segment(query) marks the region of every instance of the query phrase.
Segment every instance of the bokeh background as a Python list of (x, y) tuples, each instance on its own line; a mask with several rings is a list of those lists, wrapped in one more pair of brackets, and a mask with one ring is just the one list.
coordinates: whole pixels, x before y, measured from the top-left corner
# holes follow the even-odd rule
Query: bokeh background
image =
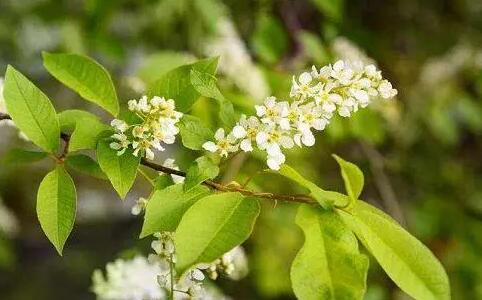
[[(41, 51), (75, 52), (90, 55), (106, 66), (113, 75), (122, 102), (141, 95), (147, 84), (174, 67), (206, 56), (220, 56), (219, 83), (222, 91), (238, 110), (252, 113), (252, 106), (270, 94), (287, 99), (292, 74), (342, 58), (376, 63), (399, 92), (396, 100), (381, 103), (358, 113), (349, 120), (336, 119), (318, 136), (316, 147), (289, 152), (287, 160), (306, 176), (324, 187), (342, 191), (342, 183), (337, 166), (330, 154), (335, 153), (358, 164), (365, 173), (366, 183), (362, 198), (385, 210), (428, 246), (443, 263), (449, 275), (454, 299), (482, 299), (482, 2), (478, 0), (381, 0), (359, 1), (327, 0), (118, 0), (0, 0), (0, 70), (11, 64), (29, 76), (55, 103), (56, 109), (85, 108), (109, 120), (101, 111), (83, 101), (48, 74), (42, 65)], [(58, 256), (41, 231), (35, 215), (35, 198), (38, 184), (51, 165), (49, 161), (27, 164), (13, 163), (6, 153), (15, 148), (36, 149), (21, 139), (14, 128), (3, 125), (0, 129), (0, 244), (0, 299), (95, 299), (90, 291), (92, 271), (119, 257), (128, 257), (136, 253), (148, 254), (150, 240), (137, 240), (142, 220), (129, 214), (134, 200), (149, 193), (147, 184), (140, 178), (125, 202), (120, 201), (107, 183), (74, 173), (79, 199), (76, 225), (62, 257)], [(295, 205), (265, 203), (254, 233), (245, 246), (249, 256), (250, 275), (239, 282), (219, 281), (222, 291), (234, 299), (293, 299), (289, 278), (289, 267), (303, 240), (302, 233), (294, 224)], [(367, 300), (407, 299), (372, 260), (369, 274)], [(245, 157), (225, 167), (224, 180), (240, 180), (262, 169), (264, 164), (260, 158)], [(295, 186), (276, 176), (269, 175), (254, 178), (251, 186), (279, 192), (299, 192)], [(216, 105), (203, 98), (192, 111), (212, 126), (216, 126)], [(172, 155), (184, 169), (196, 155), (174, 146), (160, 160)]]

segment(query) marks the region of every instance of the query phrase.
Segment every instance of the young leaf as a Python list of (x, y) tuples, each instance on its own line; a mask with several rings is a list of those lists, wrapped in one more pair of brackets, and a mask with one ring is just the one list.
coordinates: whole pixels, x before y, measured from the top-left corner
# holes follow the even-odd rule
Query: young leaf
[(23, 75), (19, 72), (9, 65), (6, 72), (3, 95), (5, 99), (7, 109), (15, 124), (31, 141), (47, 152), (55, 153), (59, 147), (60, 133), (57, 116), (54, 108), (47, 96)]
[(216, 71), (218, 58), (211, 58), (209, 59), (201, 60), (192, 64), (182, 66), (168, 72), (150, 86), (148, 90), (148, 96), (150, 97), (163, 95), (164, 97), (174, 99), (176, 103), (176, 110), (183, 112), (187, 112), (200, 96), (198, 92), (192, 84), (190, 78), (191, 70), (195, 69), (199, 72), (203, 72), (214, 75)]
[(205, 126), (202, 121), (198, 118), (190, 115), (184, 115), (181, 120), (179, 124), (180, 133), (183, 145), (187, 148), (193, 150), (202, 150), (202, 145), (207, 141), (212, 139), (214, 134), (213, 134), (212, 130)]
[(106, 69), (94, 60), (85, 56), (74, 54), (63, 54), (65, 53), (54, 54), (43, 52), (43, 57), (44, 65), (51, 75), (64, 84), (79, 94), (81, 97), (98, 105), (116, 117), (119, 112), (119, 106), (117, 96), (114, 85), (110, 76)]
[(358, 199), (362, 191), (364, 184), (364, 176), (362, 171), (354, 164), (350, 162), (344, 160), (337, 155), (333, 154), (333, 156), (338, 163), (340, 167), (341, 172), (345, 185), (348, 194), (353, 201)]
[(132, 149), (128, 148), (123, 155), (119, 156), (115, 150), (111, 149), (107, 140), (103, 140), (98, 143), (97, 150), (97, 159), (101, 169), (106, 175), (121, 198), (124, 199), (134, 182), (137, 174), (137, 169), (140, 162), (140, 158), (133, 155)]
[(11, 149), (11, 150), (7, 152), (2, 160), (4, 163), (13, 165), (36, 162), (43, 159), (49, 155), (46, 152), (29, 151), (21, 149)]
[(190, 63), (194, 60), (193, 56), (188, 54), (174, 51), (161, 51), (148, 56), (141, 64), (137, 73), (138, 77), (148, 84), (160, 78), (162, 75), (171, 70), (186, 64)]
[(256, 29), (252, 36), (252, 43), (254, 51), (259, 58), (269, 64), (273, 64), (279, 61), (286, 52), (289, 45), (287, 35), (281, 23), (276, 18), (266, 15), (261, 15), (256, 22)]
[(191, 70), (191, 82), (196, 90), (204, 97), (208, 97), (214, 99), (218, 102), (219, 106), (219, 117), (223, 124), (227, 127), (233, 127), (236, 122), (236, 116), (234, 110), (233, 104), (225, 98), (219, 90), (216, 84), (216, 77), (206, 72), (201, 72), (195, 69)]
[(65, 243), (72, 230), (74, 223), (76, 211), (76, 192), (74, 183), (69, 175), (62, 166), (57, 166), (56, 169), (47, 174), (40, 184), (37, 197), (37, 214), (42, 229), (48, 238), (55, 247), (59, 254), (61, 255)]
[(204, 181), (208, 179), (213, 179), (217, 176), (219, 172), (219, 168), (212, 160), (205, 156), (203, 156), (195, 160), (197, 161), (188, 169), (184, 187), (185, 190), (188, 191), (193, 188), (200, 184)]
[(199, 263), (209, 263), (213, 261), (229, 250), (245, 241), (249, 237), (260, 210), (259, 202), (255, 199), (248, 199), (238, 193), (222, 193), (205, 197), (199, 200), (189, 208), (182, 218), (176, 231), (176, 239), (175, 241), (178, 261), (177, 268), (180, 274), (193, 265)]
[(296, 182), (302, 186), (310, 190), (310, 195), (317, 200), (320, 205), (325, 209), (330, 209), (333, 205), (342, 206), (346, 205), (349, 201), (348, 197), (342, 194), (332, 191), (326, 191), (322, 189), (312, 182), (306, 179), (300, 174), (296, 170), (285, 164), (280, 167), (279, 174), (280, 174)]
[(325, 211), (306, 205), (301, 205), (298, 210), (296, 222), (304, 232), (305, 238), (305, 243), (294, 260), (291, 269), (291, 279), (294, 292), (298, 299), (362, 299), (365, 292), (369, 259), (359, 252), (356, 237), (343, 223), (340, 217), (334, 211)]
[(402, 290), (415, 299), (432, 300), (450, 299), (450, 290), (448, 278), (442, 266), (429, 249), (400, 226), (390, 217), (374, 207), (362, 201), (356, 201), (354, 208), (350, 214), (340, 209), (339, 213), (344, 221), (357, 236), (364, 245), (373, 255), (388, 275)]
[(58, 114), (60, 126), (62, 131), (73, 130), (73, 131), (70, 137), (69, 148), (70, 152), (87, 149), (96, 149), (97, 143), (103, 132), (111, 130), (111, 127), (104, 124), (100, 121), (98, 117), (88, 112), (79, 110), (67, 110)]
[(94, 177), (100, 179), (107, 180), (107, 176), (104, 174), (95, 160), (88, 156), (83, 154), (77, 154), (73, 155), (68, 155), (65, 162), (68, 167), (77, 171), (83, 174)]
[(161, 190), (156, 190), (149, 200), (146, 209), (142, 231), (140, 235), (141, 238), (145, 237), (159, 231), (175, 231), (184, 213), (199, 199), (205, 196), (209, 193), (209, 188), (202, 186), (197, 186), (188, 191), (184, 191), (182, 183), (176, 185), (172, 185)]

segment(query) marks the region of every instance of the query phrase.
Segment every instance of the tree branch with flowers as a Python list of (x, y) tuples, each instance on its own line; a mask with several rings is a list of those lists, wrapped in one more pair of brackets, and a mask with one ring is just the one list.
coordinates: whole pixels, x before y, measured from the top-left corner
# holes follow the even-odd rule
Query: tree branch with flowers
[[(56, 167), (41, 181), (37, 195), (37, 215), (43, 231), (60, 255), (74, 225), (77, 199), (75, 184), (69, 174), (71, 169), (109, 181), (122, 199), (129, 192), (138, 174), (146, 176), (153, 188), (148, 199), (140, 198), (131, 211), (137, 215), (143, 214), (143, 225), (140, 237), (154, 236), (153, 248), (157, 281), (169, 299), (186, 299), (199, 296), (205, 273), (215, 280), (217, 272), (232, 273), (233, 250), (250, 236), (260, 210), (258, 199), (289, 202), (299, 206), (296, 223), (304, 232), (305, 242), (291, 265), (291, 279), (294, 293), (300, 299), (362, 299), (365, 293), (369, 259), (359, 248), (360, 242), (400, 288), (415, 299), (450, 299), (450, 290), (446, 272), (430, 250), (383, 212), (359, 199), (364, 185), (364, 175), (356, 165), (335, 155), (345, 186), (346, 193), (325, 190), (288, 165), (285, 149), (310, 147), (315, 144), (315, 134), (325, 128), (336, 115), (346, 119), (372, 102), (391, 99), (398, 93), (376, 67), (358, 62), (341, 61), (294, 76), (288, 102), (269, 96), (263, 104), (254, 106), (252, 115), (239, 114), (218, 88), (216, 81), (217, 58), (211, 58), (184, 65), (168, 72), (150, 86), (145, 96), (127, 102), (127, 110), (120, 107), (114, 84), (107, 70), (90, 58), (74, 54), (43, 54), (44, 65), (51, 75), (85, 99), (101, 107), (114, 117), (109, 126), (94, 114), (81, 110), (68, 110), (57, 113), (47, 96), (13, 66), (7, 68), (3, 91), (6, 107), (0, 107), (0, 121), (16, 126), (29, 140), (40, 148), (38, 159), (52, 157)], [(253, 190), (234, 181), (226, 184), (219, 182), (220, 164), (241, 152), (264, 156), (269, 172), (281, 175), (305, 188), (307, 192), (302, 196)], [(154, 163), (155, 156), (177, 141), (179, 136), (183, 147), (199, 155), (185, 171), (180, 171), (171, 158), (163, 164)], [(223, 126), (213, 131), (200, 119), (188, 113), (200, 96), (214, 99), (219, 105), (219, 121)], [(141, 168), (149, 168), (158, 172), (157, 178), (150, 178)], [(101, 274), (95, 274), (99, 291), (106, 283)], [(111, 266), (121, 273), (122, 265)], [(139, 260), (132, 263), (143, 265), (145, 261)], [(154, 299), (163, 297), (155, 294)]]

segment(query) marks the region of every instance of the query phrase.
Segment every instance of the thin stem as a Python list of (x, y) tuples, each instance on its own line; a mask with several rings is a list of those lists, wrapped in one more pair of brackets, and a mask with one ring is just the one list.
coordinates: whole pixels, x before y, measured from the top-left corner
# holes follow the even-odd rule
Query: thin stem
[(173, 254), (170, 254), (169, 260), (170, 274), (170, 289), (169, 300), (173, 300), (174, 298), (174, 273), (173, 275), (174, 269), (173, 258)]

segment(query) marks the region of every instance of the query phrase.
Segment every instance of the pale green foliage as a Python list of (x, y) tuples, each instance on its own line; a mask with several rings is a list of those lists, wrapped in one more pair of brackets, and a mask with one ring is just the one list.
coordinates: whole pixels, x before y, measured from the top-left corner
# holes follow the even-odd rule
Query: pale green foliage
[(280, 60), (287, 50), (288, 46), (288, 38), (282, 27), (282, 26), (278, 20), (267, 15), (263, 15), (258, 18), (255, 31), (252, 38), (253, 49), (259, 58), (267, 63), (274, 64)]
[(148, 96), (151, 97), (161, 95), (168, 99), (176, 99), (176, 107), (178, 111), (185, 112), (189, 111), (191, 107), (200, 96), (199, 92), (196, 90), (191, 82), (191, 70), (195, 70), (199, 72), (207, 73), (213, 75), (215, 74), (218, 62), (217, 58), (210, 58), (212, 59), (201, 60), (195, 63), (181, 66), (166, 73), (162, 76), (158, 80), (151, 84), (148, 90)]
[(119, 112), (119, 106), (114, 85), (109, 74), (105, 68), (92, 59), (85, 56), (74, 54), (51, 54), (43, 51), (44, 67), (58, 80), (79, 94), (81, 97), (98, 105), (106, 110), (115, 117)]
[(4, 94), (7, 109), (15, 124), (31, 141), (44, 150), (48, 152), (56, 152), (59, 146), (59, 137), (60, 133), (57, 116), (55, 110), (47, 96), (23, 75), (11, 66), (8, 66), (5, 79)]
[(364, 255), (359, 253), (356, 237), (343, 223), (341, 219), (335, 212), (325, 211), (305, 205), (300, 205), (295, 223), (304, 231), (305, 243), (293, 262), (291, 269), (291, 278), (294, 292), (300, 300), (335, 299), (364, 299), (366, 276), (368, 269), (368, 258)]
[(236, 116), (234, 110), (233, 104), (225, 98), (219, 90), (216, 84), (216, 77), (208, 72), (201, 72), (195, 69), (192, 69), (190, 74), (191, 82), (196, 90), (203, 96), (216, 100), (219, 105), (219, 117), (222, 123), (227, 127), (233, 127), (236, 122)]
[(76, 213), (76, 191), (73, 181), (70, 176), (60, 164), (56, 169), (47, 174), (40, 184), (37, 196), (37, 213), (40, 224), (44, 232), (48, 238), (55, 247), (59, 254), (61, 254), (65, 243), (73, 227)]
[(176, 248), (178, 261), (177, 268), (181, 273), (193, 265), (200, 263), (210, 263), (226, 252), (245, 241), (250, 235), (260, 210), (259, 202), (255, 199), (247, 198), (238, 193), (222, 193), (205, 197), (196, 202), (184, 215), (176, 231)]
[(197, 186), (187, 191), (185, 191), (182, 184), (178, 184), (176, 185), (172, 185), (160, 190), (156, 190), (150, 198), (146, 208), (142, 230), (140, 237), (145, 237), (154, 233), (162, 231), (175, 231), (184, 213), (200, 198), (207, 195), (209, 191), (207, 187)]
[(338, 211), (343, 220), (372, 254), (392, 280), (404, 291), (415, 299), (426, 300), (436, 300), (450, 299), (450, 290), (448, 278), (442, 266), (429, 249), (395, 222), (392, 218), (365, 202), (357, 201), (352, 212)]
[(187, 174), (184, 187), (186, 191), (188, 191), (193, 188), (200, 184), (204, 181), (208, 179), (212, 179), (216, 177), (219, 172), (219, 168), (210, 158), (206, 156), (202, 156), (195, 161), (190, 167), (187, 172)]
[(212, 130), (205, 126), (203, 122), (199, 118), (189, 115), (184, 115), (181, 120), (179, 126), (182, 143), (186, 148), (193, 150), (201, 150), (203, 145), (205, 141), (213, 138), (213, 134)]
[(344, 1), (345, 0), (311, 0), (325, 16), (330, 18), (334, 21), (340, 21), (343, 15)]
[(344, 182), (346, 190), (352, 201), (357, 200), (362, 192), (364, 184), (364, 176), (361, 170), (354, 164), (350, 162), (344, 160), (337, 155), (333, 154), (333, 156), (339, 164), (341, 172)]
[(97, 162), (89, 156), (82, 154), (75, 154), (73, 155), (68, 155), (65, 161), (66, 166), (85, 175), (91, 176), (100, 179), (107, 180), (107, 177), (100, 168)]
[(75, 151), (87, 149), (96, 149), (98, 139), (102, 132), (111, 130), (111, 128), (100, 121), (98, 117), (88, 112), (79, 110), (67, 110), (58, 114), (60, 126), (62, 131), (72, 131), (69, 144), (69, 151)]
[(135, 180), (137, 173), (137, 169), (139, 165), (140, 158), (133, 155), (132, 149), (128, 148), (122, 156), (118, 156), (116, 151), (110, 148), (108, 140), (103, 140), (98, 143), (97, 150), (97, 158), (101, 169), (106, 175), (121, 198), (123, 199), (131, 188)]
[(321, 206), (326, 209), (330, 209), (333, 205), (340, 206), (344, 206), (348, 201), (347, 196), (333, 191), (327, 191), (322, 189), (312, 182), (306, 179), (300, 174), (296, 170), (285, 164), (280, 167), (279, 174), (280, 174), (296, 182), (309, 190), (312, 197), (316, 199)]

